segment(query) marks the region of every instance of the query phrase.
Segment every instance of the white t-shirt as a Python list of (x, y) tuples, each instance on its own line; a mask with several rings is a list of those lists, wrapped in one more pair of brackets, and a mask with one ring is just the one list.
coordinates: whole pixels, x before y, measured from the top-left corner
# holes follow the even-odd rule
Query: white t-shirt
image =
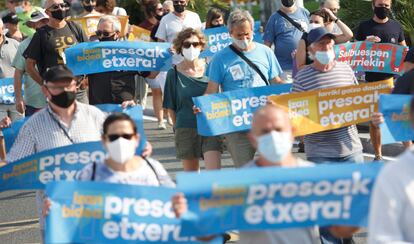
[(201, 29), (202, 25), (199, 15), (196, 13), (186, 10), (184, 18), (182, 19), (177, 16), (172, 12), (168, 14), (162, 18), (155, 36), (159, 39), (172, 43), (175, 38), (179, 32), (185, 29), (190, 27), (196, 29)]
[[(240, 232), (240, 239), (238, 243), (247, 244), (257, 244), (261, 243), (272, 244), (294, 244), (298, 243), (303, 244), (319, 244), (320, 242), (318, 227), (314, 226), (315, 227), (303, 228), (298, 228), (278, 230), (260, 231), (246, 231)], [(310, 162), (297, 158), (297, 167), (310, 167), (314, 165)], [(257, 167), (255, 159), (246, 164), (244, 167), (250, 168), (253, 167)]]
[(392, 162), (385, 165), (377, 178), (371, 198), (369, 219), (368, 240), (369, 244), (374, 244), (396, 243), (400, 244), (407, 243), (414, 243), (414, 153), (414, 146), (399, 156), (396, 162)]

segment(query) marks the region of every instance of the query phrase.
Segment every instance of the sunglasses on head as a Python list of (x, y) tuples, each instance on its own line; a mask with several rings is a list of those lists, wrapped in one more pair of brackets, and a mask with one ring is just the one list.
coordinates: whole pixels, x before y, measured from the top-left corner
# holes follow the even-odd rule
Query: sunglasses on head
[(199, 42), (184, 42), (182, 46), (185, 48), (190, 48), (191, 45), (195, 48), (201, 45), (201, 43)]
[(135, 134), (119, 134), (121, 135), (115, 134), (111, 134), (113, 135), (107, 135), (108, 138), (110, 142), (114, 141), (121, 137), (125, 139), (130, 140), (134, 137)]
[(59, 8), (63, 9), (69, 7), (69, 5), (65, 2), (66, 3), (54, 4), (48, 8), (53, 11), (54, 10), (58, 10)]
[(115, 34), (115, 32), (110, 33), (112, 32), (100, 31), (99, 30), (95, 32), (97, 36), (102, 37), (109, 37)]

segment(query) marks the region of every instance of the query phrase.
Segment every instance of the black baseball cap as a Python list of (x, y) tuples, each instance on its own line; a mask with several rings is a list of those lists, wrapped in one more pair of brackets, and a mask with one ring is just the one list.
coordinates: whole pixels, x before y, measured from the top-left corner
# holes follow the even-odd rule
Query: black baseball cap
[(335, 35), (327, 31), (326, 28), (322, 27), (318, 27), (318, 28), (313, 29), (308, 33), (307, 40), (309, 44), (309, 45), (316, 42), (320, 41), (323, 38), (327, 36), (331, 38), (331, 39), (335, 39), (336, 37)]
[(414, 63), (414, 47), (411, 47), (407, 53), (405, 57), (404, 62), (407, 62)]
[(19, 19), (15, 13), (9, 13), (3, 17), (2, 20), (4, 24), (9, 23), (14, 24), (18, 24), (19, 20)]
[(72, 72), (67, 66), (63, 65), (58, 65), (48, 68), (46, 71), (43, 75), (43, 78), (45, 82), (55, 82), (72, 80), (75, 78)]

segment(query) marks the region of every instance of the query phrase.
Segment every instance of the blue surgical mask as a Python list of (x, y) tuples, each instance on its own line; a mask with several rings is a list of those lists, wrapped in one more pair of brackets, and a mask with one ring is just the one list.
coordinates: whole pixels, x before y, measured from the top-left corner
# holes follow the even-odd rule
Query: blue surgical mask
[(241, 40), (233, 38), (232, 42), (238, 47), (243, 50), (246, 50), (249, 46), (252, 41), (253, 40), (245, 39)]
[(292, 146), (292, 134), (289, 132), (281, 132), (273, 131), (269, 133), (261, 136), (257, 138), (258, 146), (258, 152), (267, 160), (274, 163), (281, 162), (284, 158), (287, 155), (291, 152)]
[(315, 59), (320, 63), (324, 65), (326, 65), (332, 62), (335, 58), (335, 54), (332, 49), (331, 51), (316, 51), (315, 55)]

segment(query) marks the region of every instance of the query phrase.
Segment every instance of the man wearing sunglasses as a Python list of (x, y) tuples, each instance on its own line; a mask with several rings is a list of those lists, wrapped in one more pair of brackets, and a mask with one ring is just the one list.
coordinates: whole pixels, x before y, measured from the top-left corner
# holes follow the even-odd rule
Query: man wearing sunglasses
[[(69, 13), (70, 6), (62, 0), (47, 0), (45, 4), (45, 12), (49, 17), (49, 21), (47, 25), (37, 30), (24, 54), (26, 61), (26, 69), (30, 76), (40, 85), (42, 85), (43, 81), (41, 74), (44, 74), (48, 68), (58, 65), (62, 65), (66, 63), (64, 51), (68, 48), (79, 43), (89, 41), (88, 38), (80, 26), (72, 22), (68, 22), (65, 20)], [(77, 93), (77, 100), (88, 104), (86, 91), (84, 86), (85, 79), (79, 76), (76, 80), (80, 88)]]
[[(130, 101), (131, 102), (135, 100), (135, 76), (140, 73), (132, 71), (111, 71), (100, 73), (92, 74), (88, 76), (89, 84), (89, 103), (93, 105), (97, 104), (112, 103), (119, 104)], [(121, 30), (121, 25), (117, 17), (107, 15), (100, 18), (97, 28), (96, 35), (100, 42), (107, 41), (117, 41), (119, 38)]]

